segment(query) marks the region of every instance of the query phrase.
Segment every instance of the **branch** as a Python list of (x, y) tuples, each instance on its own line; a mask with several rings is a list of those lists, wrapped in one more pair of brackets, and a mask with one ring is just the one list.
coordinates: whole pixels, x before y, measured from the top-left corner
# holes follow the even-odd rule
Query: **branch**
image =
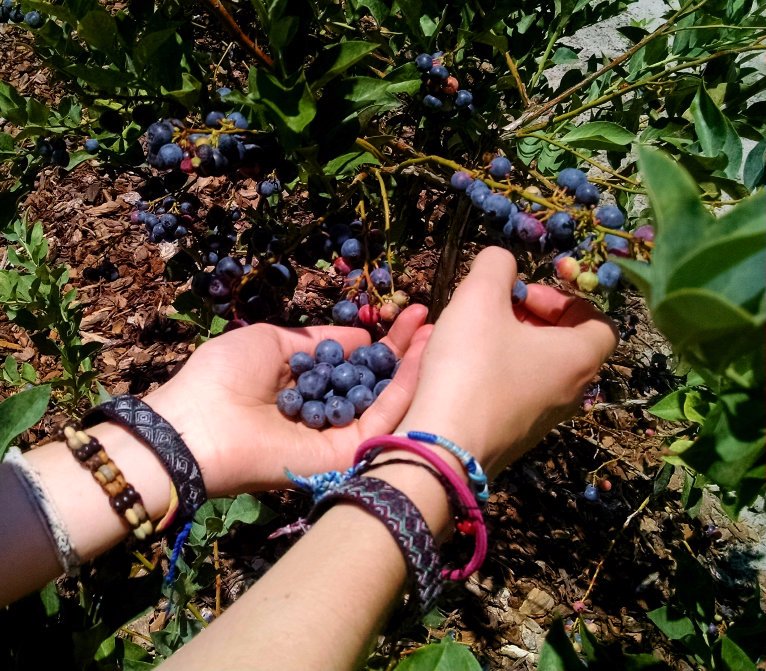
[(225, 27), (234, 37), (239, 44), (253, 55), (269, 68), (273, 67), (274, 63), (272, 59), (259, 48), (240, 28), (234, 19), (225, 8), (220, 0), (204, 0), (212, 13), (216, 14)]

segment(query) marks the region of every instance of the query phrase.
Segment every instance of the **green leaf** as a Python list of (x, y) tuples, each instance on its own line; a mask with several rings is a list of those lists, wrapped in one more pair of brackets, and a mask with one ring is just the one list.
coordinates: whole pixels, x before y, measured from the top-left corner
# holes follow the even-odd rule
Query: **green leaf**
[(223, 528), (223, 532), (228, 532), (234, 524), (238, 523), (247, 524), (253, 524), (257, 522), (263, 524), (274, 518), (274, 513), (253, 496), (249, 494), (240, 494), (234, 500), (226, 513)]
[(579, 659), (570, 641), (565, 632), (561, 619), (555, 619), (552, 624), (541, 649), (538, 665), (538, 671), (582, 671), (587, 668)]
[(626, 151), (629, 146), (635, 139), (635, 135), (616, 123), (603, 121), (597, 121), (588, 123), (575, 128), (562, 137), (561, 141), (574, 147), (580, 147), (597, 150), (618, 151)]
[(639, 163), (643, 182), (647, 190), (654, 214), (656, 226), (655, 246), (652, 256), (650, 307), (654, 308), (665, 295), (667, 279), (683, 257), (696, 247), (715, 220), (702, 204), (697, 185), (689, 174), (664, 153), (642, 146), (639, 150)]
[(380, 165), (380, 163), (371, 153), (364, 151), (355, 151), (344, 154), (333, 159), (324, 166), (323, 172), (327, 175), (339, 177), (351, 174), (361, 165)]
[(700, 145), (704, 156), (711, 157), (716, 157), (723, 153), (727, 160), (724, 174), (731, 179), (737, 179), (742, 161), (742, 144), (739, 136), (729, 120), (724, 116), (710, 96), (701, 82), (699, 88), (691, 106), (691, 111)]
[(52, 581), (40, 590), (39, 595), (42, 602), (47, 618), (56, 615), (60, 609), (60, 601), (56, 586), (56, 582)]
[(469, 648), (456, 642), (449, 637), (445, 637), (438, 643), (434, 643), (423, 646), (410, 655), (395, 667), (395, 671), (481, 671), (481, 667)]
[(720, 654), (721, 668), (725, 671), (756, 671), (757, 667), (755, 662), (749, 658), (745, 651), (727, 636), (723, 636), (720, 641), (720, 647), (719, 656)]
[(277, 126), (289, 135), (298, 136), (314, 118), (316, 114), (316, 103), (303, 74), (290, 86), (286, 86), (272, 75), (260, 69), (251, 69), (249, 81), (250, 99), (265, 108), (268, 118)]
[(552, 62), (556, 65), (579, 62), (579, 56), (575, 51), (568, 47), (559, 47), (554, 53), (552, 57)]
[(652, 313), (657, 326), (671, 342), (676, 352), (690, 358), (692, 365), (700, 364), (710, 369), (719, 371), (744, 352), (759, 346), (762, 336), (763, 319), (758, 320), (739, 307), (717, 294), (706, 289), (689, 289), (678, 290), (667, 296), (655, 307)]
[(311, 68), (311, 72), (317, 72), (318, 76), (311, 82), (311, 90), (315, 91), (325, 85), (335, 77), (347, 70), (366, 56), (377, 49), (377, 44), (373, 42), (361, 41), (349, 41), (329, 46), (321, 51), (316, 62)]
[(648, 409), (648, 412), (662, 419), (669, 421), (683, 421), (687, 419), (684, 410), (684, 399), (687, 389), (685, 388), (670, 393)]
[(99, 8), (89, 12), (78, 21), (77, 32), (84, 41), (95, 48), (114, 56), (121, 46), (121, 42), (114, 17), (103, 9)]
[(20, 392), (4, 400), (0, 405), (0, 459), (1, 461), (8, 447), (17, 436), (38, 422), (46, 411), (51, 391), (50, 385), (41, 385)]
[(743, 181), (746, 187), (752, 191), (757, 187), (764, 184), (765, 171), (766, 167), (766, 140), (760, 140), (752, 149), (749, 153), (745, 162), (743, 174)]
[(683, 640), (689, 637), (695, 636), (697, 632), (691, 619), (680, 613), (674, 610), (669, 605), (665, 605), (647, 613), (648, 618), (671, 640)]

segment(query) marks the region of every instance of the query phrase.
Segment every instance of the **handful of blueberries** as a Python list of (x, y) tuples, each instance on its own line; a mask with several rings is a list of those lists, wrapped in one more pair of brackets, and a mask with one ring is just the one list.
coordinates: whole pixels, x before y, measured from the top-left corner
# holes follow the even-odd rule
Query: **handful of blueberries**
[(292, 374), (297, 380), (296, 386), (281, 390), (277, 397), (277, 407), (286, 417), (299, 419), (310, 428), (321, 429), (328, 424), (337, 427), (346, 426), (365, 411), (390, 383), (398, 368), (399, 362), (391, 349), (382, 342), (356, 348), (345, 361), (342, 346), (336, 340), (326, 339), (318, 344), (313, 356), (305, 352), (297, 352), (290, 357), (289, 363)]

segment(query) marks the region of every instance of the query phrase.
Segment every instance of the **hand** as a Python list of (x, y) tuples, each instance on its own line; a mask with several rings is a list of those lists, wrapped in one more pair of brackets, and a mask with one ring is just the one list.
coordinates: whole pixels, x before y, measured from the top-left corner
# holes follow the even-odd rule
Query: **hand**
[(512, 254), (498, 247), (490, 247), (477, 256), (470, 272), (435, 325), (422, 358), (419, 381), (411, 407), (398, 430), (423, 430), (443, 435), (472, 452), (490, 475), (495, 475), (507, 464), (535, 445), (556, 424), (573, 414), (581, 400), (584, 388), (617, 345), (617, 331), (609, 320), (589, 303), (551, 288), (535, 284), (530, 285), (524, 305), (512, 306), (511, 290), (516, 279), (516, 264)]
[(333, 338), (342, 344), (347, 355), (357, 347), (370, 344), (369, 334), (363, 329), (331, 326), (290, 329), (261, 324), (237, 329), (207, 342), (198, 349), (175, 377), (144, 400), (168, 420), (182, 435), (200, 464), (209, 496), (278, 488), (289, 485), (283, 469), (302, 475), (350, 467), (355, 447), (369, 436), (391, 433), (406, 411), (415, 388), (418, 364), (427, 333), (419, 330), (428, 312), (424, 306), (413, 305), (401, 313), (384, 342), (403, 360), (394, 380), (359, 420), (346, 427), (318, 431), (283, 416), (275, 405), (277, 392), (293, 383), (287, 359), (296, 351), (313, 352), (317, 343), (326, 338)]

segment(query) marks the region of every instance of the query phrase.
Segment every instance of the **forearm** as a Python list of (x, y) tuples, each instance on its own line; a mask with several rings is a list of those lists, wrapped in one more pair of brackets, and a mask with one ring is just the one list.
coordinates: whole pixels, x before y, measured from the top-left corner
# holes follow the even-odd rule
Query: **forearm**
[[(355, 668), (367, 657), (370, 645), (402, 591), (406, 576), (406, 567), (402, 552), (385, 527), (379, 520), (353, 504), (343, 504), (332, 507), (284, 557), (221, 617), (162, 666), (163, 671), (205, 669), (268, 669), (329, 671)], [(442, 486), (426, 472), (410, 466), (389, 466), (374, 473), (406, 493), (420, 510), (432, 530), (439, 536), (449, 525), (449, 510)]]

